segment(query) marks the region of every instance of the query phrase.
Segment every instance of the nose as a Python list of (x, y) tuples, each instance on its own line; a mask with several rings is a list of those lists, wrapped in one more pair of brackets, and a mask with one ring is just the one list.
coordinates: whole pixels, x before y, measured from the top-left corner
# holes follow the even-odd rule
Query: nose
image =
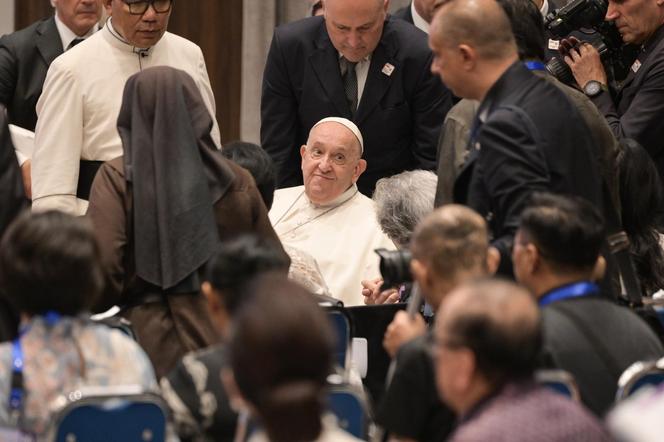
[(322, 172), (326, 172), (330, 170), (331, 168), (331, 161), (329, 156), (325, 155), (323, 156), (322, 156), (318, 163), (318, 167)]
[(613, 1), (609, 1), (608, 4), (607, 12), (605, 16), (605, 20), (608, 21), (615, 21), (619, 16), (616, 5)]
[(157, 13), (154, 7), (154, 3), (150, 2), (148, 7), (144, 14), (141, 17), (142, 20), (147, 21), (155, 21), (157, 17)]
[(348, 38), (348, 43), (349, 47), (353, 49), (357, 49), (360, 45), (361, 41), (361, 39), (359, 35), (356, 31), (350, 31)]

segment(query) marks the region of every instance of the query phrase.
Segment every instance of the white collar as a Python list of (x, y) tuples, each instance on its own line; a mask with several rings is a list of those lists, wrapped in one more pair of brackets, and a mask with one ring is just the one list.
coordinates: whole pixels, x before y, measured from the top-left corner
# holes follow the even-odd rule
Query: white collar
[(63, 51), (66, 51), (72, 41), (78, 38), (86, 38), (90, 36), (99, 29), (99, 25), (96, 23), (85, 35), (81, 36), (76, 35), (72, 30), (61, 21), (57, 13), (55, 15), (55, 21), (56, 25), (61, 41), (62, 41)]
[(126, 52), (131, 52), (145, 56), (150, 55), (154, 47), (157, 45), (163, 40), (164, 36), (153, 46), (148, 48), (139, 48), (134, 46), (125, 39), (114, 27), (112, 23), (112, 17), (109, 17), (102, 31), (105, 38), (113, 47)]
[(338, 206), (344, 203), (354, 196), (358, 191), (357, 185), (354, 182), (349, 188), (340, 195), (331, 201), (323, 204), (316, 204), (310, 201), (307, 196), (306, 199), (313, 208), (319, 209), (323, 209), (331, 207)]
[(547, 18), (546, 17), (549, 11), (549, 5), (548, 0), (543, 0), (543, 3), (541, 8), (540, 9), (541, 14), (543, 18)]
[(416, 10), (414, 3), (414, 1), (411, 1), (411, 13), (413, 18), (413, 22), (415, 26), (424, 32), (428, 34), (429, 32), (430, 24), (423, 19)]

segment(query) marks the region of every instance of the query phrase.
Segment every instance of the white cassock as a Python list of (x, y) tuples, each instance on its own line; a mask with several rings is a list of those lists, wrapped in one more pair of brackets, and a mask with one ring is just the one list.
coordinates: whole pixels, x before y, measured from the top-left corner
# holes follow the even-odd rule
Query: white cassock
[(331, 294), (344, 302), (347, 306), (363, 304), (361, 280), (380, 277), (378, 256), (374, 253), (374, 249), (383, 248), (394, 250), (395, 246), (381, 230), (377, 222), (373, 201), (359, 192), (355, 184), (345, 192), (329, 204), (319, 206), (310, 202), (304, 191), (304, 186), (299, 186), (276, 190), (274, 197), (274, 202), (269, 214), (270, 219), (276, 232), (284, 244), (307, 252), (315, 258)]
[(187, 72), (195, 81), (214, 122), (212, 136), (215, 143), (220, 147), (220, 137), (215, 115), (215, 102), (201, 49), (196, 44), (176, 35), (166, 32), (155, 46), (141, 53), (133, 46), (123, 41), (113, 29), (109, 19), (103, 29), (54, 60), (48, 71), (42, 94), (37, 104), (38, 120), (35, 133), (35, 145), (32, 161), (32, 189), (34, 210), (58, 209), (75, 215), (83, 215), (87, 209), (87, 201), (76, 198), (80, 160), (108, 161), (123, 154), (122, 144), (117, 129), (117, 120), (122, 101), (124, 86), (128, 78), (146, 68), (156, 66), (170, 66)]

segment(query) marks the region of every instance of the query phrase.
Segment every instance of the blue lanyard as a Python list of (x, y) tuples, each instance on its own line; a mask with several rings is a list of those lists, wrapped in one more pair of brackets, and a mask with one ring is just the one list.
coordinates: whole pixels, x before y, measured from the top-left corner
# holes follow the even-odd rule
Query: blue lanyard
[(524, 64), (530, 71), (534, 71), (538, 70), (540, 71), (544, 71), (546, 70), (546, 66), (542, 62), (536, 61), (528, 61), (524, 62)]
[[(24, 356), (20, 340), (23, 335), (30, 329), (29, 325), (20, 330), (19, 335), (12, 343), (12, 374), (10, 395), (9, 402), (9, 408), (11, 412), (16, 414), (20, 412), (23, 404), (24, 392), (23, 378), (24, 360)], [(48, 326), (52, 327), (60, 320), (61, 316), (57, 313), (49, 310), (44, 316), (44, 320)]]
[(549, 304), (559, 301), (599, 293), (599, 287), (594, 283), (587, 281), (582, 281), (575, 283), (569, 284), (551, 291), (539, 299), (538, 303), (541, 308)]

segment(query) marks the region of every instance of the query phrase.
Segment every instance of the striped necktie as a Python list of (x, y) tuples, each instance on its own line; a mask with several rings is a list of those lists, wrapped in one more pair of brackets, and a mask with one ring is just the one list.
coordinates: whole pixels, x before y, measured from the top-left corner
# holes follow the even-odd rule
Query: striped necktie
[(357, 62), (348, 61), (345, 57), (342, 57), (342, 77), (346, 98), (349, 106), (351, 117), (354, 117), (358, 104), (358, 87), (356, 69)]

